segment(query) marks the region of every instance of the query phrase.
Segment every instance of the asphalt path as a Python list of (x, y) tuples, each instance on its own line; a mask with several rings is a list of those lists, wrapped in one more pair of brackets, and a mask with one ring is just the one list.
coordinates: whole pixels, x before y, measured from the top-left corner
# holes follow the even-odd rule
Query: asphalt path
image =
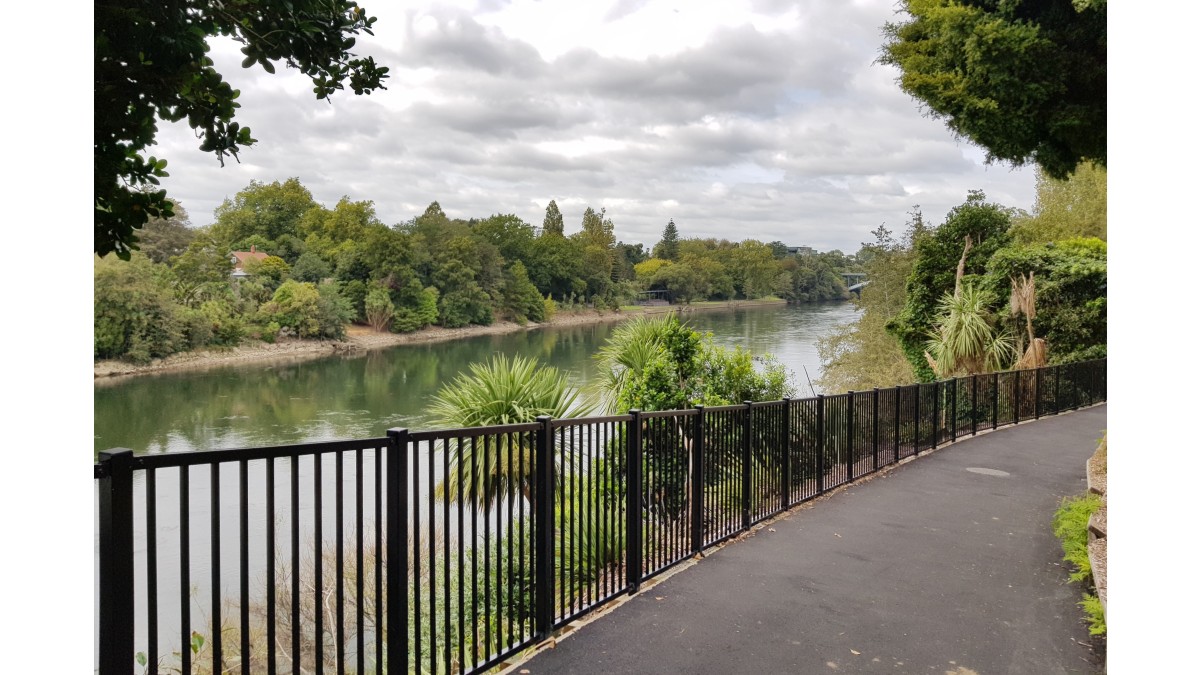
[(530, 674), (611, 673), (927, 673), (955, 675), (1102, 673), (1102, 660), (1093, 652), (1078, 603), (1082, 589), (1068, 582), (1061, 549), (1051, 530), (1051, 518), (1061, 498), (1086, 492), (1085, 464), (1106, 428), (1106, 405), (1013, 426), (957, 442), (796, 509), (744, 539), (729, 544), (559, 640), (511, 671)]

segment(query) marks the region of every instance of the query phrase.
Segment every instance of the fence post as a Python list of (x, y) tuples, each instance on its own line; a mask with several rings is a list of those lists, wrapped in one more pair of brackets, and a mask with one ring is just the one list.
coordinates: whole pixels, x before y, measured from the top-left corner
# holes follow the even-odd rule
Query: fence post
[(816, 462), (817, 494), (824, 493), (825, 455), (824, 410), (824, 394), (817, 394), (816, 403), (816, 435), (817, 439), (816, 448), (817, 453)]
[(547, 637), (553, 629), (554, 621), (554, 484), (553, 435), (550, 427), (551, 417), (541, 414), (535, 419), (540, 425), (536, 432), (535, 457), (535, 493), (536, 500), (535, 525), (535, 633), (539, 639)]
[(783, 440), (782, 475), (782, 501), (781, 508), (785, 510), (791, 507), (792, 472), (791, 453), (791, 399), (786, 396), (783, 400), (784, 413), (782, 427)]
[(872, 470), (877, 471), (879, 467), (879, 417), (880, 413), (879, 406), (879, 387), (873, 388), (872, 407), (872, 417), (873, 421), (872, 438)]
[(692, 459), (691, 496), (690, 504), (691, 512), (691, 547), (693, 555), (703, 550), (704, 540), (703, 518), (704, 514), (704, 453), (705, 429), (704, 406), (697, 404), (692, 445)]
[(846, 481), (848, 482), (854, 479), (853, 471), (854, 469), (854, 435), (854, 415), (855, 395), (853, 390), (847, 392), (846, 441)]
[(635, 593), (640, 589), (642, 556), (641, 488), (642, 484), (642, 429), (641, 410), (631, 409), (630, 430), (626, 458), (626, 558), (627, 584), (630, 595)]
[(1096, 378), (1095, 376), (1097, 368), (1095, 362), (1088, 364), (1088, 385), (1087, 389), (1088, 395), (1088, 403), (1089, 407), (1093, 405), (1096, 386), (1095, 382)]
[(134, 667), (134, 539), (133, 516), (133, 451), (128, 449), (116, 448), (98, 453), (104, 474), (99, 483), (99, 668), (100, 675), (127, 675)]
[(387, 431), (388, 441), (386, 472), (386, 626), (385, 641), (387, 649), (387, 671), (392, 672), (406, 672), (408, 668), (408, 644), (409, 622), (408, 599), (408, 559), (407, 555), (409, 498), (408, 457), (409, 431), (405, 428), (394, 428)]
[(751, 523), (750, 502), (752, 486), (751, 471), (752, 454), (751, 449), (752, 415), (751, 401), (743, 401), (744, 408), (743, 431), (742, 464), (742, 529), (748, 529)]

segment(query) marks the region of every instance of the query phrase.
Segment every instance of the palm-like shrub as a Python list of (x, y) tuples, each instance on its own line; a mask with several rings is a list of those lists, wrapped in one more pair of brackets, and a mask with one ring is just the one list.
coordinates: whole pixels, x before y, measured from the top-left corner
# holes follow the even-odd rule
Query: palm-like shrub
[(1015, 358), (1015, 350), (1011, 335), (995, 328), (996, 320), (989, 308), (993, 296), (986, 290), (964, 283), (956, 293), (947, 293), (939, 302), (934, 331), (928, 336), (927, 347), (930, 364), (939, 378), (953, 375), (991, 372), (1002, 369)]
[(620, 394), (627, 389), (632, 380), (643, 372), (645, 368), (660, 357), (663, 351), (662, 337), (670, 318), (653, 319), (644, 317), (638, 317), (618, 325), (596, 355), (596, 367), (599, 378), (594, 386), (606, 409), (614, 412), (617, 408), (617, 400)]
[[(592, 402), (580, 396), (557, 369), (545, 366), (535, 359), (497, 355), (487, 362), (470, 364), (470, 375), (461, 374), (437, 393), (428, 409), (438, 425), (456, 428), (528, 423), (543, 415), (559, 418), (587, 415), (593, 408)], [(447, 443), (451, 468), (448, 476), (438, 488), (438, 495), (458, 501), (472, 501), (475, 507), (489, 510), (496, 500), (517, 490), (533, 505), (534, 460), (532, 449), (523, 434), (499, 434), (485, 456), (483, 443)]]

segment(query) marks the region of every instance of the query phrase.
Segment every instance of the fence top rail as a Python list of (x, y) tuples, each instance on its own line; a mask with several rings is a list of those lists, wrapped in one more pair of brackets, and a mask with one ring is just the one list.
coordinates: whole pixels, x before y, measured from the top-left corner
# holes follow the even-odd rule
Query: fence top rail
[(425, 441), (432, 441), (476, 438), (485, 436), (532, 432), (541, 428), (541, 424), (537, 422), (515, 424), (446, 429), (412, 432), (408, 436), (409, 440), (414, 443)]
[[(294, 455), (301, 456), (387, 447), (388, 441), (386, 437), (378, 438), (326, 441), (309, 443), (248, 448), (202, 450), (134, 456), (133, 461), (133, 469), (148, 469), (171, 468), (206, 464), (235, 462), (245, 460), (275, 459)], [(97, 468), (95, 477), (99, 478), (103, 469)], [(104, 463), (96, 463), (95, 467), (102, 467)]]
[(649, 411), (641, 413), (642, 419), (648, 419), (674, 417), (685, 417), (698, 414), (698, 410), (694, 408), (689, 409), (658, 411)]
[(746, 406), (743, 404), (731, 404), (733, 405), (713, 406), (707, 406), (702, 409), (706, 413), (717, 413), (744, 410)]
[(752, 402), (750, 406), (751, 408), (778, 407), (785, 407), (790, 401), (780, 400), (773, 400), (771, 401), (762, 401)]
[(566, 427), (584, 426), (594, 424), (601, 424), (617, 422), (630, 422), (634, 417), (630, 414), (623, 414), (621, 415), (614, 415), (593, 417), (577, 418), (569, 418), (555, 419), (551, 421), (551, 427), (556, 429)]

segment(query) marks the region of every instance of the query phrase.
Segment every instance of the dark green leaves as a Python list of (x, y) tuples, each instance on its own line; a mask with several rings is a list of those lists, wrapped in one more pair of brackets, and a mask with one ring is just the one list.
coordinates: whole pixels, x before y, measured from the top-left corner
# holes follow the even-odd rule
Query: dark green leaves
[(255, 142), (249, 130), (233, 121), (239, 93), (226, 83), (207, 55), (209, 37), (226, 34), (243, 44), (243, 68), (258, 64), (268, 73), (275, 73), (275, 63), (280, 61), (312, 78), (316, 98), (323, 99), (348, 86), (358, 95), (382, 88), (389, 69), (351, 53), (357, 33), (369, 31), (375, 21), (353, 2), (309, 0), (298, 2), (218, 3), (194, 0), (177, 3), (161, 3), (148, 0), (98, 0), (94, 6), (95, 44), (94, 77), (94, 146), (95, 252), (102, 256), (112, 252), (125, 259), (137, 244), (135, 233), (149, 218), (172, 215), (164, 190), (150, 190), (165, 173), (166, 160), (144, 157), (142, 153), (156, 141), (156, 120), (185, 121), (201, 135), (200, 150), (213, 153), (221, 164)]
[(1054, 178), (1066, 178), (1082, 160), (1107, 164), (1106, 3), (1064, 0), (1033, 3), (983, 2), (968, 0), (906, 0), (902, 4), (909, 21), (887, 24), (881, 64), (895, 65), (902, 71), (897, 83), (933, 116), (943, 119), (950, 129), (987, 149), (990, 158), (1021, 164), (1035, 162)]

